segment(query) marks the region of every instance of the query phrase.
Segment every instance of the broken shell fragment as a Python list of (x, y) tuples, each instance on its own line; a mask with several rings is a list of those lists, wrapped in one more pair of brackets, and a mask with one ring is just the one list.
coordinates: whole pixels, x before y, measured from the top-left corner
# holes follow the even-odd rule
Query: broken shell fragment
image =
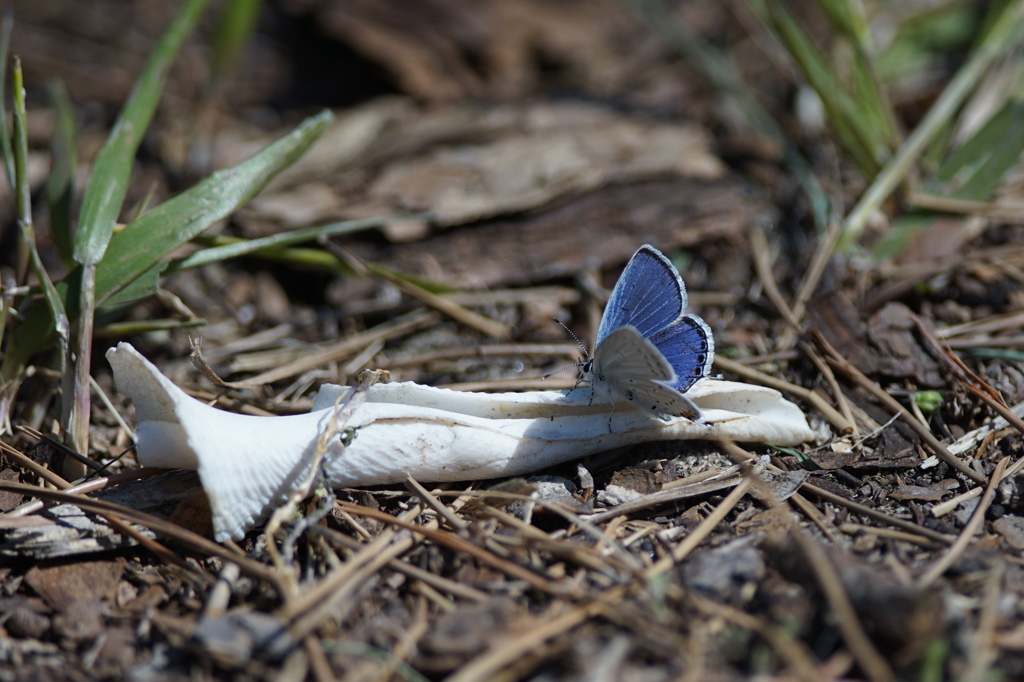
[[(409, 475), (421, 481), (439, 482), (515, 476), (603, 451), (647, 441), (691, 439), (721, 439), (794, 445), (813, 437), (803, 412), (774, 389), (704, 378), (686, 393), (701, 408), (702, 420), (695, 422), (680, 418), (663, 421), (624, 404), (590, 403), (590, 390), (493, 394), (452, 391), (409, 383), (371, 385), (364, 403), (353, 411), (344, 431), (330, 442), (322, 464), (325, 474), (334, 488), (399, 482)], [(345, 398), (348, 387), (324, 387), (313, 412), (302, 416), (260, 417), (224, 412), (189, 396), (126, 342), (106, 352), (119, 390), (130, 398), (136, 407), (138, 460), (145, 466), (196, 469), (211, 506), (216, 539), (237, 539), (267, 517), (309, 473), (318, 436), (335, 414), (334, 401)]]

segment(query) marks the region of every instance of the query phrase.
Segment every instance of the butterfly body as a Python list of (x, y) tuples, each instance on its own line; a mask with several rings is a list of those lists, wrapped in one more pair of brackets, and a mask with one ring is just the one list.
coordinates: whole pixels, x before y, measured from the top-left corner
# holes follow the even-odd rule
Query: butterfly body
[(672, 263), (659, 251), (646, 244), (630, 260), (612, 292), (598, 331), (597, 346), (592, 357), (581, 365), (582, 377), (591, 383), (595, 398), (612, 401), (626, 400), (652, 415), (662, 417), (683, 416), (694, 419), (700, 416), (699, 408), (684, 394), (698, 379), (710, 373), (715, 345), (710, 328), (700, 317), (685, 312), (687, 301), (685, 286)]

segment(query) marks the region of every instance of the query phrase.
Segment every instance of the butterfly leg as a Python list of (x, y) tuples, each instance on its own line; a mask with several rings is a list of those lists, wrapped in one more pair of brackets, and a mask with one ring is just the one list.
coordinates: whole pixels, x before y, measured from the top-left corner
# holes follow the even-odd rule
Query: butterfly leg
[(612, 417), (614, 413), (616, 404), (613, 398), (610, 397), (611, 410), (609, 411), (608, 422), (608, 426), (609, 434), (614, 433), (612, 425)]
[[(585, 376), (581, 375), (576, 381), (571, 389), (566, 394), (570, 393), (578, 388), (580, 384), (586, 380)], [(592, 397), (591, 399), (591, 405), (592, 403)]]

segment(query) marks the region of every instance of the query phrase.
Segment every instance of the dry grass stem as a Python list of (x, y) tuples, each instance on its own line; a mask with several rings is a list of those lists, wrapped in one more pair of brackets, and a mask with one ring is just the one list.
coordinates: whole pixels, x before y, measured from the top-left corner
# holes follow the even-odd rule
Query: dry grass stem
[[(73, 504), (115, 523), (126, 521), (143, 526), (168, 537), (195, 551), (238, 563), (242, 570), (253, 577), (268, 581), (279, 593), (283, 593), (283, 584), (277, 572), (253, 560), (247, 558), (176, 524), (143, 512), (81, 495), (70, 495), (64, 492), (55, 492), (21, 484), (0, 482), (0, 489), (39, 497), (53, 502)], [(154, 546), (166, 560), (186, 568), (193, 573), (195, 567), (183, 564), (179, 556)], [(203, 574), (204, 581), (209, 578)], [(131, 532), (134, 537), (140, 537)]]
[(744, 479), (730, 493), (702, 522), (677, 545), (671, 548), (670, 554), (661, 558), (644, 571), (644, 577), (648, 580), (663, 573), (684, 560), (689, 554), (695, 550), (735, 507), (739, 502), (749, 491), (753, 484), (750, 479)]
[(579, 354), (579, 346), (573, 343), (549, 344), (524, 344), (509, 344), (477, 345), (452, 348), (440, 348), (412, 355), (396, 357), (389, 362), (389, 367), (403, 367), (428, 365), (435, 362), (468, 358), (487, 358), (507, 356), (517, 357), (548, 356), (558, 357), (563, 356), (573, 357)]
[(946, 448), (919, 420), (915, 418), (875, 382), (861, 372), (844, 358), (820, 334), (814, 333), (815, 342), (825, 350), (830, 363), (849, 377), (853, 382), (871, 395), (893, 413), (901, 416), (901, 420), (913, 429), (939, 458), (965, 476), (979, 483), (985, 480), (984, 476), (971, 469), (962, 461), (951, 453)]
[(437, 321), (436, 314), (426, 311), (418, 310), (368, 330), (351, 336), (326, 348), (309, 353), (302, 357), (285, 365), (233, 384), (244, 387), (255, 387), (284, 379), (307, 372), (351, 356), (378, 340), (394, 339), (416, 330), (428, 327)]
[(824, 378), (841, 413), (847, 424), (853, 425), (849, 433), (854, 436), (858, 436), (856, 420), (849, 402), (832, 370), (820, 355), (808, 344), (802, 343), (801, 348), (812, 362)]
[(772, 273), (772, 265), (770, 261), (771, 251), (763, 229), (755, 229), (750, 232), (751, 247), (755, 268), (767, 296), (781, 316), (793, 331), (798, 332), (800, 328), (800, 321), (794, 314), (792, 310), (779, 291), (777, 283)]
[(422, 536), (453, 551), (462, 552), (475, 558), (514, 578), (522, 580), (539, 590), (557, 596), (572, 594), (575, 590), (570, 586), (562, 586), (549, 577), (543, 576), (512, 561), (503, 558), (490, 551), (454, 534), (437, 530), (426, 526), (420, 526), (395, 518), (385, 513), (338, 501), (339, 505), (350, 513), (376, 519)]
[(977, 629), (973, 634), (966, 668), (963, 675), (964, 680), (984, 680), (992, 675), (991, 667), (997, 656), (997, 652), (994, 643), (996, 626), (999, 620), (999, 601), (1002, 594), (1002, 584), (1006, 571), (1005, 563), (997, 559), (993, 564), (985, 581)]
[[(798, 526), (791, 524), (791, 536), (796, 540), (834, 612), (844, 640), (859, 664), (871, 680), (878, 682), (888, 682), (897, 680), (894, 672), (869, 639), (832, 562), (827, 557), (821, 545), (809, 536)], [(746, 480), (751, 486), (756, 486), (770, 507), (777, 508), (782, 504), (751, 468), (745, 468)], [(725, 450), (739, 463), (751, 462), (754, 457), (731, 442), (722, 443)]]
[[(953, 511), (965, 501), (981, 496), (985, 492), (986, 487), (975, 487), (968, 491), (943, 502), (935, 505), (931, 508), (931, 513), (937, 518), (947, 514)], [(1024, 468), (1024, 457), (1017, 459), (1012, 465), (1006, 467), (1001, 480), (1005, 480), (1019, 474)]]
[(468, 309), (451, 299), (431, 292), (385, 269), (364, 261), (349, 250), (329, 242), (324, 246), (341, 261), (363, 276), (372, 275), (384, 279), (427, 306), (453, 319), (490, 337), (504, 339), (511, 335), (511, 330), (504, 324)]
[(728, 605), (717, 603), (694, 593), (686, 597), (691, 603), (708, 616), (721, 618), (737, 625), (754, 631), (771, 644), (772, 648), (785, 660), (795, 678), (807, 682), (818, 682), (823, 679), (822, 673), (815, 664), (813, 656), (805, 644), (795, 638), (783, 628), (767, 622)]
[(796, 397), (807, 402), (815, 409), (841, 433), (848, 433), (853, 431), (855, 427), (820, 395), (813, 391), (758, 371), (717, 354), (714, 361), (716, 367), (726, 372), (737, 375), (743, 380), (772, 388)]
[[(289, 632), (295, 640), (303, 638), (324, 622), (340, 603), (352, 597), (362, 585), (382, 567), (410, 549), (418, 541), (413, 535), (389, 528), (341, 566), (333, 570), (306, 593), (289, 598), (277, 612), (278, 618), (289, 624)], [(416, 504), (402, 515), (402, 519), (415, 519), (423, 510)], [(436, 526), (436, 522), (428, 522), (427, 526)]]
[(61, 490), (65, 490), (71, 488), (72, 484), (64, 479), (60, 476), (34, 461), (15, 448), (0, 441), (0, 452), (21, 466), (35, 474), (48, 483)]
[[(805, 481), (801, 484), (800, 489), (826, 501), (882, 523), (896, 527), (925, 539), (948, 545), (954, 542), (955, 538), (891, 515), (883, 513), (867, 506), (845, 498), (823, 489), (811, 483)], [(732, 444), (723, 443), (723, 447), (729, 455), (740, 461), (753, 462), (753, 455)], [(769, 467), (778, 470), (776, 466)]]
[(803, 552), (831, 606), (843, 635), (844, 640), (859, 664), (869, 678), (875, 682), (888, 682), (896, 680), (896, 676), (886, 659), (882, 657), (867, 635), (845, 590), (833, 564), (828, 560), (821, 546), (798, 529), (794, 529), (794, 535)]
[(953, 544), (940, 559), (936, 561), (928, 571), (919, 579), (918, 584), (921, 588), (929, 587), (961, 556), (981, 528), (986, 513), (996, 494), (996, 489), (1006, 468), (1009, 458), (1005, 457), (999, 462), (990, 478), (983, 495), (971, 515), (970, 519)]
[[(792, 307), (793, 316), (799, 321), (803, 321), (807, 304), (817, 290), (829, 264), (833, 260), (836, 245), (842, 234), (841, 225), (835, 220), (830, 220), (825, 237), (817, 246), (795, 296)], [(796, 339), (796, 331), (792, 328), (783, 329), (778, 348), (790, 348)]]

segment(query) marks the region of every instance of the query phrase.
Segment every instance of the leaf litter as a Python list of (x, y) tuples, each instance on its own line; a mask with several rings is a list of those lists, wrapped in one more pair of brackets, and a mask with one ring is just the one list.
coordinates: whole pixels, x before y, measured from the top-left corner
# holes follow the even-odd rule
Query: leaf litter
[[(795, 306), (816, 256), (826, 248), (769, 140), (751, 138), (666, 48), (619, 7), (601, 14), (572, 3), (484, 3), (470, 11), (441, 0), (405, 7), (405, 21), (387, 23), (372, 2), (286, 11), (322, 14), (324, 31), (394, 78), (395, 94), (343, 108), (319, 145), (220, 229), (227, 235), (249, 239), (297, 227), (404, 211), (425, 213), (332, 239), (361, 258), (512, 330), (508, 340), (487, 337), (383, 276), (352, 277), (349, 264), (333, 255), (309, 266), (298, 246), (170, 274), (160, 285), (182, 305), (146, 298), (121, 313), (128, 320), (203, 318), (206, 327), (136, 334), (131, 340), (186, 392), (225, 409), (261, 415), (309, 411), (309, 392), (323, 382), (352, 383), (361, 367), (389, 368), (395, 379), (462, 387), (526, 387), (579, 352), (549, 318), (567, 319), (582, 337), (594, 331), (607, 288), (636, 246), (650, 241), (678, 260), (695, 307), (735, 364), (718, 369), (769, 374), (816, 419), (821, 440), (788, 451), (755, 445), (648, 443), (510, 481), (408, 485), (313, 493), (273, 538), (257, 529), (237, 545), (204, 539), (210, 512), (193, 474), (137, 472), (132, 453), (112, 463), (81, 493), (53, 472), (46, 491), (36, 469), (47, 462), (57, 385), (42, 365), (19, 394), (4, 441), (0, 679), (645, 679), (1012, 679), (1024, 674), (1022, 563), (1024, 503), (1020, 422), (1024, 389), (1019, 353), (1024, 257), (1010, 183), (997, 196), (1001, 210), (948, 212), (909, 222), (896, 259), (868, 263), (833, 255), (801, 306)], [(94, 374), (111, 407), (95, 401), (91, 422), (92, 458), (108, 463), (131, 443), (112, 410), (133, 425), (132, 411), (99, 361)], [(278, 132), (223, 111), (217, 128), (215, 168), (243, 159)], [(736, 45), (737, 60), (761, 91), (782, 92), (781, 80), (746, 43)], [(850, 163), (816, 158), (818, 173), (836, 195), (863, 189)], [(190, 337), (200, 333), (213, 371), (244, 388), (213, 385), (192, 370)], [(737, 39), (738, 26), (711, 11), (694, 26), (725, 41)], [(181, 128), (159, 119), (157, 151), (183, 146)], [(151, 158), (138, 161), (168, 194), (179, 179)], [(76, 99), (110, 101), (99, 80), (75, 82)], [(869, 224), (866, 240), (891, 249), (894, 234)], [(429, 5), (436, 12), (433, 39), (416, 32)], [(569, 104), (551, 93), (568, 83), (585, 96)], [(40, 63), (27, 41), (19, 47), (26, 66)], [(930, 389), (942, 396), (936, 409), (918, 398)], [(968, 371), (955, 365), (942, 343), (956, 349)], [(790, 314), (811, 333), (792, 335)], [(895, 224), (902, 208), (884, 206)], [(835, 414), (816, 409), (811, 393)]]

